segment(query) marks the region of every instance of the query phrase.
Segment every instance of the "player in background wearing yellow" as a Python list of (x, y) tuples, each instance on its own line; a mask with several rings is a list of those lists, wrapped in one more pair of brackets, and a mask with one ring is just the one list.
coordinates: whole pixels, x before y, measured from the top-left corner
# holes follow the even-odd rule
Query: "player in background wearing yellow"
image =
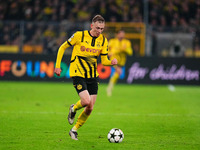
[(69, 134), (73, 140), (78, 140), (77, 135), (77, 130), (85, 123), (92, 111), (97, 97), (98, 87), (98, 82), (97, 61), (97, 57), (101, 54), (101, 63), (106, 66), (117, 65), (117, 59), (113, 58), (111, 62), (108, 58), (108, 42), (106, 38), (101, 34), (103, 31), (105, 26), (105, 22), (104, 18), (100, 15), (96, 15), (92, 20), (91, 27), (90, 31), (87, 30), (83, 31), (78, 31), (71, 36), (66, 42), (61, 45), (58, 51), (57, 55), (56, 66), (54, 71), (56, 75), (60, 76), (61, 70), (60, 66), (61, 62), (64, 52), (68, 47), (73, 46), (73, 48), (70, 65), (70, 76), (73, 80), (73, 84), (80, 98), (77, 103), (70, 106), (68, 117), (68, 121), (71, 126), (74, 122), (75, 115), (77, 110), (84, 108), (82, 112), (79, 116), (77, 122), (69, 132)]
[(122, 72), (122, 68), (125, 64), (126, 63), (127, 55), (131, 56), (133, 52), (131, 45), (131, 42), (127, 39), (125, 39), (125, 32), (123, 30), (119, 30), (116, 34), (116, 38), (110, 39), (109, 41), (109, 45), (108, 47), (109, 51), (109, 55), (110, 59), (116, 58), (118, 60), (118, 64), (113, 68), (115, 68), (115, 72), (113, 76), (110, 78), (109, 83), (107, 89), (107, 95), (110, 96), (112, 95), (112, 91), (114, 86), (117, 82)]

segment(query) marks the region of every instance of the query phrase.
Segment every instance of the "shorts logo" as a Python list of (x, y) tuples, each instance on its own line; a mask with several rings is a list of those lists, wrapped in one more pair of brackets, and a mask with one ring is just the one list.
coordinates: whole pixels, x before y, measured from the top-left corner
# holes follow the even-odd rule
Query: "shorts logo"
[(77, 87), (78, 90), (81, 90), (82, 89), (82, 85), (78, 84)]

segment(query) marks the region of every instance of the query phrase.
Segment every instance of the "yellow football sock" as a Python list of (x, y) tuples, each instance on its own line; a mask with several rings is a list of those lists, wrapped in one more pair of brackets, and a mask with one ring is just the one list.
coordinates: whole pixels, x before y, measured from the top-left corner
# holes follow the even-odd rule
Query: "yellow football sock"
[(77, 131), (86, 121), (88, 119), (89, 115), (86, 114), (84, 110), (83, 110), (81, 114), (80, 114), (76, 123), (72, 129), (73, 130)]
[(81, 105), (81, 100), (79, 100), (73, 107), (73, 111), (75, 112), (80, 109), (84, 107)]
[(113, 76), (111, 78), (110, 82), (114, 84), (117, 83), (117, 82), (119, 78), (119, 74), (115, 72)]
[(111, 96), (112, 95), (112, 91), (114, 86), (117, 82), (119, 77), (119, 74), (115, 72), (113, 76), (111, 78), (108, 85), (107, 90), (107, 96)]

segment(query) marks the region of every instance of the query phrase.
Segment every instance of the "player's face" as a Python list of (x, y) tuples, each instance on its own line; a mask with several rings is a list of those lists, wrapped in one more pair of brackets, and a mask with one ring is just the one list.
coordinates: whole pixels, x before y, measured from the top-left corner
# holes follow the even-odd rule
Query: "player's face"
[(125, 37), (125, 32), (124, 31), (120, 31), (117, 35), (118, 39), (121, 40)]
[(105, 25), (105, 23), (103, 22), (97, 22), (99, 21), (96, 22), (91, 24), (91, 28), (92, 28), (90, 33), (91, 33), (92, 36), (96, 37), (101, 36), (99, 35), (103, 32)]

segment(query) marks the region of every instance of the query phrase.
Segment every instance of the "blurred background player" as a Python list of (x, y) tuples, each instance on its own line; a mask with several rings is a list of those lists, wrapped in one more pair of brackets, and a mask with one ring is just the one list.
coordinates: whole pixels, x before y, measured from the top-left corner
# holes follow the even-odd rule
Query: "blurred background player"
[(133, 52), (131, 45), (131, 42), (127, 39), (125, 37), (125, 31), (123, 30), (119, 30), (118, 32), (117, 30), (116, 37), (114, 38), (109, 40), (109, 45), (108, 47), (109, 51), (109, 55), (110, 59), (115, 58), (118, 60), (118, 64), (113, 68), (115, 68), (115, 72), (113, 76), (110, 78), (109, 83), (107, 89), (107, 95), (110, 96), (112, 95), (113, 86), (116, 84), (122, 72), (122, 68), (125, 64), (126, 63), (127, 55), (131, 56)]
[(108, 43), (107, 39), (101, 34), (103, 31), (105, 26), (105, 22), (104, 18), (100, 15), (96, 15), (92, 20), (91, 29), (90, 31), (86, 30), (84, 31), (78, 31), (74, 34), (64, 43), (60, 47), (58, 51), (56, 65), (55, 72), (59, 77), (61, 72), (60, 65), (65, 49), (71, 46), (74, 46), (71, 58), (70, 67), (70, 76), (73, 80), (73, 84), (76, 90), (79, 95), (80, 99), (77, 103), (70, 106), (68, 118), (68, 122), (72, 125), (74, 122), (76, 111), (84, 107), (84, 109), (79, 116), (77, 121), (73, 128), (70, 130), (69, 134), (73, 140), (78, 140), (77, 135), (77, 130), (85, 123), (92, 111), (97, 97), (98, 87), (98, 83), (99, 83), (98, 79), (97, 64), (97, 57), (101, 54), (101, 60), (103, 65), (117, 65), (117, 60), (113, 57), (112, 61), (108, 60), (108, 50), (107, 52)]

